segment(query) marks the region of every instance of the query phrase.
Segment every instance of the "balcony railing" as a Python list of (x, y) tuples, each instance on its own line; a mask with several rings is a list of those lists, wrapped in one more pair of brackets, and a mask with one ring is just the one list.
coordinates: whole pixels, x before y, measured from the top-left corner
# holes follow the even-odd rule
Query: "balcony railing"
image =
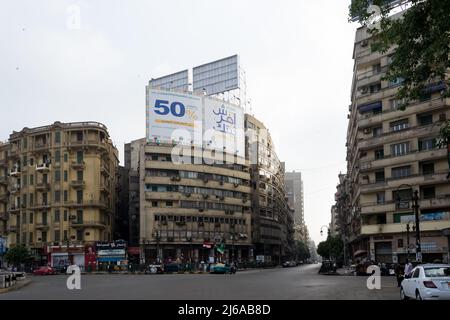
[(64, 204), (71, 207), (78, 207), (89, 206), (96, 207), (107, 208), (108, 206), (108, 204), (106, 202), (98, 200), (85, 200), (81, 201), (69, 201)]
[(72, 161), (71, 164), (72, 168), (75, 169), (84, 169), (85, 165), (85, 162), (83, 161)]
[(51, 203), (49, 202), (38, 202), (40, 203), (35, 203), (33, 207), (34, 209), (38, 209), (47, 208), (51, 206)]
[(90, 220), (88, 221), (84, 221), (72, 220), (71, 222), (71, 226), (75, 228), (79, 227), (80, 228), (99, 228), (103, 229), (106, 228), (106, 223), (99, 221)]
[(10, 190), (12, 194), (16, 194), (16, 193), (20, 192), (21, 186), (18, 184), (14, 184), (12, 185)]
[(36, 183), (36, 190), (41, 191), (49, 190), (50, 186), (50, 184), (46, 182), (40, 182)]
[(42, 164), (36, 164), (36, 171), (42, 172), (49, 171), (50, 169), (50, 164), (44, 163), (40, 163)]
[(70, 182), (70, 186), (76, 189), (84, 188), (85, 186), (85, 181), (81, 180), (74, 180)]
[(7, 232), (16, 233), (18, 230), (18, 226), (13, 225), (9, 225), (7, 228)]
[(20, 175), (21, 173), (20, 168), (16, 167), (14, 168), (9, 170), (9, 175), (13, 177), (21, 176)]
[(49, 227), (47, 223), (39, 222), (41, 223), (36, 223), (35, 226), (36, 229), (45, 230), (49, 229)]

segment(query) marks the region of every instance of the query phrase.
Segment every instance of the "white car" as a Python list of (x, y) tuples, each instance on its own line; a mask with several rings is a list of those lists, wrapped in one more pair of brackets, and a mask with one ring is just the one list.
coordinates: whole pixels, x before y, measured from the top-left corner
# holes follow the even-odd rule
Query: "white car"
[(407, 300), (411, 298), (418, 300), (450, 300), (450, 265), (446, 264), (423, 264), (425, 265), (420, 265), (414, 268), (408, 276), (407, 274), (401, 284), (400, 295), (403, 300)]

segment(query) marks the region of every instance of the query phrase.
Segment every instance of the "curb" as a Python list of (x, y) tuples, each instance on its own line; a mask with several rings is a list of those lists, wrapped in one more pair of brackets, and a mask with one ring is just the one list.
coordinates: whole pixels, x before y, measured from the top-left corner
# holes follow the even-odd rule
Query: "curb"
[(16, 290), (20, 289), (29, 285), (32, 281), (31, 279), (30, 279), (19, 280), (21, 281), (15, 283), (17, 284), (11, 287), (5, 288), (0, 289), (0, 294), (5, 293)]

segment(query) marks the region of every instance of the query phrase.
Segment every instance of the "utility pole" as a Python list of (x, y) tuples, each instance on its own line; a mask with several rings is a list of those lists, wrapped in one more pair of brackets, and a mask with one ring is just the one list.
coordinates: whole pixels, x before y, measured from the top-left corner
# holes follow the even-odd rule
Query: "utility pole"
[(416, 261), (421, 262), (422, 262), (421, 242), (420, 233), (420, 222), (419, 209), (418, 198), (419, 200), (418, 194), (418, 190), (415, 190), (413, 199), (414, 203), (413, 207), (414, 209), (416, 225)]
[(407, 258), (409, 262), (410, 259), (410, 234), (409, 236), (410, 228), (410, 223), (408, 222), (406, 226), (407, 234)]

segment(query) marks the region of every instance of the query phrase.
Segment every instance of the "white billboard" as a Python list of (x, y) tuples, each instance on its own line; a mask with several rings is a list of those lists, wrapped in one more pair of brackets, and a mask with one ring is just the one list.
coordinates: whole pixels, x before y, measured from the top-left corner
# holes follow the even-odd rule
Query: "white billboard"
[(202, 112), (203, 108), (202, 97), (186, 93), (181, 93), (155, 89), (147, 87), (147, 104), (146, 108), (147, 132), (147, 139), (150, 141), (158, 140), (162, 142), (169, 142), (175, 140), (180, 143), (183, 139), (185, 144), (197, 144), (201, 145), (202, 141), (201, 136), (197, 138), (194, 134), (195, 129), (202, 131), (201, 127), (203, 120)]
[(245, 157), (245, 145), (244, 122), (244, 114), (243, 109), (236, 105), (232, 104), (216, 99), (205, 97), (204, 100), (204, 143), (206, 148), (221, 149), (228, 153), (233, 153), (241, 157)]
[(173, 74), (150, 80), (149, 83), (150, 88), (162, 89), (173, 90), (188, 91), (189, 85), (188, 74), (188, 70), (184, 70)]
[(203, 92), (207, 95), (212, 95), (225, 92), (239, 88), (239, 60), (237, 55), (236, 55), (219, 60), (193, 68), (193, 88), (194, 92)]

